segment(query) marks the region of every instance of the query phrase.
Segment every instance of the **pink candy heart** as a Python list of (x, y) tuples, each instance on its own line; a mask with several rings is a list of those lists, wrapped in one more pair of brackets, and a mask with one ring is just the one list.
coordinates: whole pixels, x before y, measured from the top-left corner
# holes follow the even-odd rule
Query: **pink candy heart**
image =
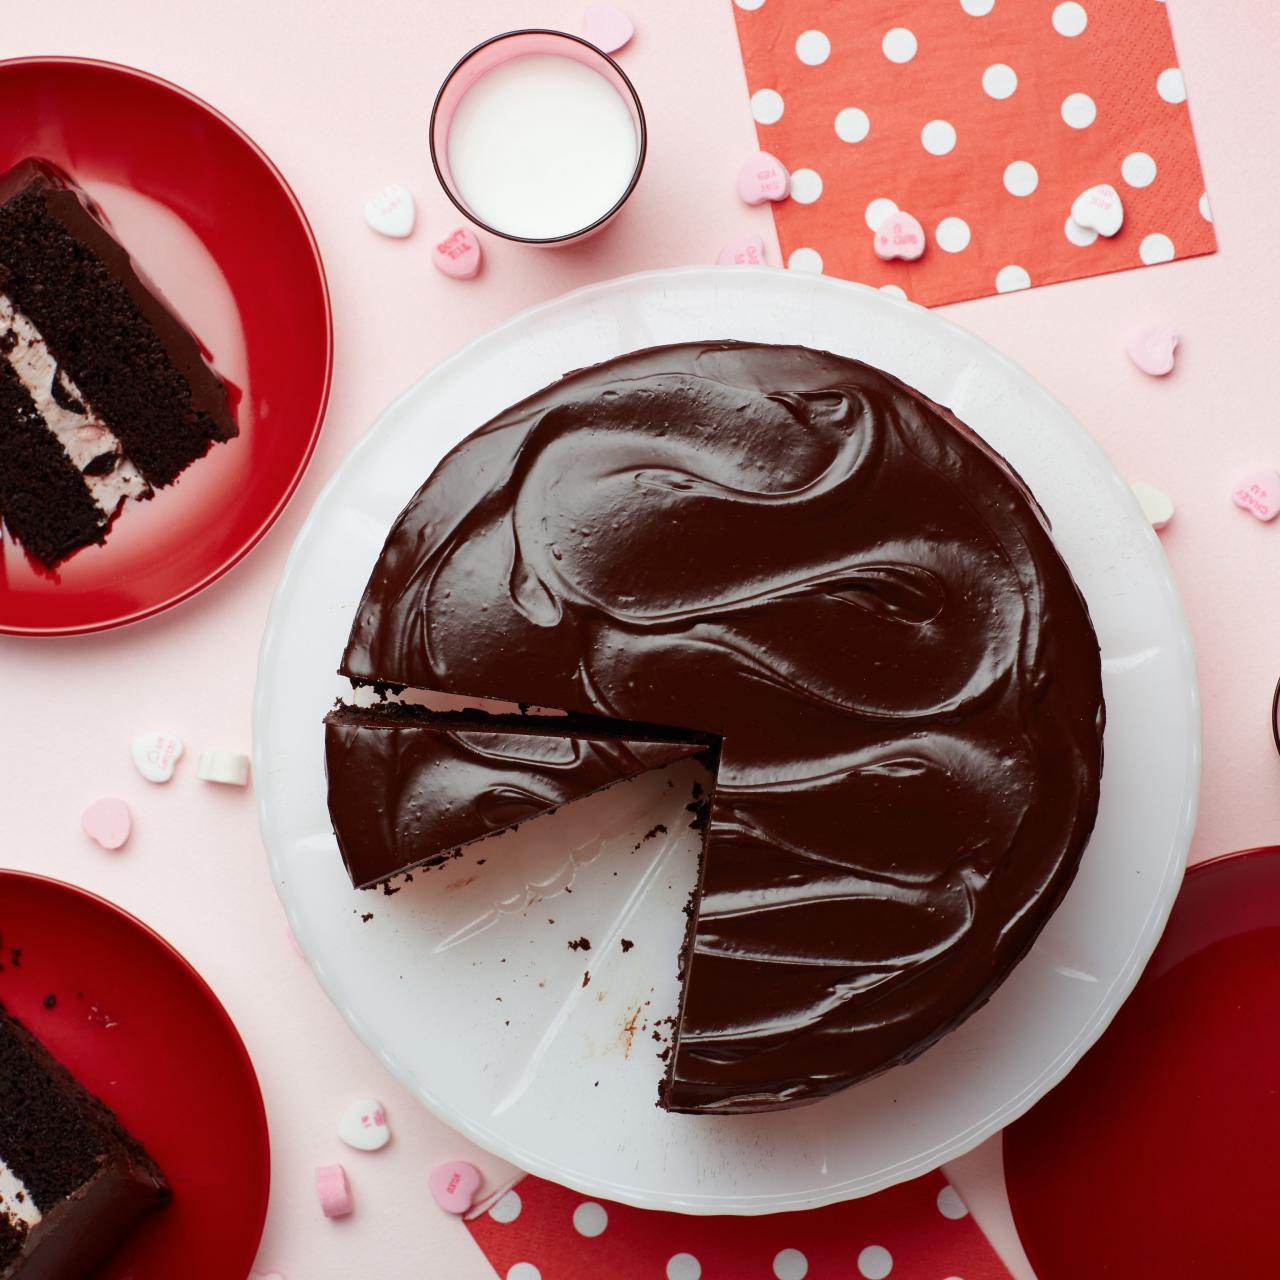
[(766, 265), (764, 241), (758, 236), (745, 236), (729, 242), (720, 251), (716, 259), (717, 265)]
[(1179, 343), (1179, 335), (1172, 327), (1165, 325), (1155, 325), (1147, 328), (1134, 335), (1126, 345), (1126, 351), (1136, 367), (1150, 376), (1159, 377), (1165, 376), (1173, 370), (1175, 362), (1174, 354)]
[(428, 1185), (432, 1195), (438, 1205), (447, 1212), (460, 1215), (466, 1212), (474, 1202), (481, 1183), (481, 1175), (476, 1167), (465, 1161), (450, 1161), (436, 1167), (429, 1174)]
[(81, 816), (82, 829), (104, 849), (113, 851), (121, 848), (127, 841), (131, 833), (131, 816), (129, 808), (123, 800), (107, 798), (95, 801), (84, 810)]
[(741, 199), (750, 206), (759, 205), (767, 201), (782, 201), (788, 196), (790, 188), (790, 176), (784, 165), (775, 157), (768, 153), (761, 151), (748, 157), (740, 168), (737, 180), (737, 190)]
[(461, 226), (451, 231), (433, 247), (432, 256), (435, 267), (446, 276), (456, 279), (472, 279), (480, 272), (482, 258), (480, 242), (469, 228)]
[(329, 1218), (335, 1218), (347, 1216), (353, 1212), (354, 1203), (345, 1169), (341, 1164), (316, 1167), (315, 1180), (317, 1195), (324, 1215)]
[(635, 29), (632, 20), (625, 12), (614, 5), (606, 3), (596, 3), (589, 6), (584, 15), (584, 35), (587, 41), (605, 53), (610, 54), (624, 47), (634, 37)]
[(1261, 521), (1268, 522), (1280, 515), (1280, 474), (1272, 469), (1260, 468), (1249, 473), (1239, 481), (1232, 494), (1232, 501), (1239, 507), (1248, 511)]
[(918, 260), (925, 252), (926, 242), (924, 230), (918, 220), (908, 213), (900, 211), (891, 215), (882, 222), (876, 232), (874, 246), (876, 255), (883, 260), (900, 259), (910, 261)]

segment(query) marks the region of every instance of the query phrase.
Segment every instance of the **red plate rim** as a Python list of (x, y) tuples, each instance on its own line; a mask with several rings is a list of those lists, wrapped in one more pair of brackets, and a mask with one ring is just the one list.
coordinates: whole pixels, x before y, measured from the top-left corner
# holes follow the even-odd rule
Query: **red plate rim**
[(272, 1164), (269, 1126), (256, 1069), (237, 1027), (218, 996), (186, 957), (153, 928), (128, 911), (100, 895), (63, 880), (10, 868), (0, 868), (0, 883), (7, 879), (43, 885), (82, 899), (118, 918), (145, 936), (162, 950), (207, 998), (208, 1004), (227, 1033), (229, 1041), (254, 1084), (255, 1105), (252, 1121), (262, 1148), (265, 1174), (259, 1201), (251, 1210), (249, 1215), (259, 1242), (264, 1231), (269, 1202)]
[(0, 76), (9, 68), (41, 66), (80, 66), (108, 72), (145, 82), (181, 97), (208, 114), (238, 138), (266, 167), (291, 205), (312, 255), (323, 299), (325, 338), (324, 377), (315, 419), (293, 477), (285, 485), (273, 507), (233, 554), (194, 582), (164, 600), (111, 619), (80, 625), (45, 627), (15, 626), (0, 622), (0, 634), (49, 637), (91, 634), (121, 627), (155, 616), (191, 598), (226, 574), (258, 544), (279, 517), (297, 489), (313, 455), (325, 417), (331, 390), (334, 356), (333, 316), (328, 282), (316, 237), (299, 199), (277, 166), (250, 136), (223, 113), (192, 92), (160, 76), (129, 65), (99, 59), (59, 55), (40, 55), (0, 60)]

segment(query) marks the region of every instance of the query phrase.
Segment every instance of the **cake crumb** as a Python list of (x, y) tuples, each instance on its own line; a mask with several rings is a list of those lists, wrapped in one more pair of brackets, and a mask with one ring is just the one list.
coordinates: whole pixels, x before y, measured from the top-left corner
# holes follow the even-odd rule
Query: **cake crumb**
[(363, 923), (367, 923), (374, 918), (374, 913), (370, 912), (366, 912), (361, 914), (360, 918)]
[(591, 979), (590, 970), (583, 972), (582, 987), (585, 989), (589, 984)]
[(631, 939), (622, 938), (620, 941), (621, 948), (624, 953), (628, 952), (634, 947), (634, 943)]
[(44, 998), (42, 1002), (45, 1009), (51, 1010), (55, 1008), (57, 1004), (57, 996), (53, 993), (48, 993)]
[(584, 936), (568, 942), (568, 948), (573, 951), (591, 951), (591, 944), (588, 938)]

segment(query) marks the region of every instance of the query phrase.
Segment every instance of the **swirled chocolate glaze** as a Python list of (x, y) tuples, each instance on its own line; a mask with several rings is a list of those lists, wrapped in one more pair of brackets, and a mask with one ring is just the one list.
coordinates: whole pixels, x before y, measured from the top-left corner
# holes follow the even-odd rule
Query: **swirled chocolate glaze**
[(341, 668), (351, 678), (504, 699), (710, 732), (722, 738), (695, 911), (683, 963), (684, 992), (662, 1104), (680, 1112), (752, 1112), (812, 1101), (917, 1055), (983, 1003), (1026, 950), (1067, 889), (1096, 818), (1103, 709), (1098, 645), (1085, 606), (1032, 498), (1006, 463), (945, 410), (875, 368), (805, 348), (709, 343), (644, 350), (572, 375), (496, 417), (447, 456), (397, 520), (367, 587)]

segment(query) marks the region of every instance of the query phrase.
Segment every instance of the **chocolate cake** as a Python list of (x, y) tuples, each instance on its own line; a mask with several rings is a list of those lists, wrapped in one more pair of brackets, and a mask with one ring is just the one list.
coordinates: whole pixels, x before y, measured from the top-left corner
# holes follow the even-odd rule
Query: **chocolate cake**
[(139, 272), (92, 200), (55, 166), (29, 158), (0, 175), (0, 519), (30, 554), (50, 568), (81, 547), (102, 541), (125, 500), (150, 498), (216, 443), (237, 435), (225, 384), (207, 362), (196, 338)]
[[(1098, 805), (1104, 713), (1098, 645), (1087, 610), (1034, 499), (1006, 462), (943, 407), (867, 364), (803, 348), (711, 342), (643, 350), (568, 376), (483, 425), (445, 458), (395, 522), (359, 606), (340, 670), (353, 681), (515, 701), (714, 735), (720, 748), (690, 929), (681, 964), (684, 986), (661, 1104), (697, 1113), (762, 1111), (812, 1101), (915, 1057), (984, 1003), (1029, 947), (1069, 887), (1093, 826)], [(474, 823), (505, 774), (472, 770)]]
[(646, 726), (626, 727), (581, 716), (494, 715), (479, 711), (434, 712), (418, 706), (391, 704), (377, 708), (338, 707), (326, 719), (326, 759), (330, 815), (348, 873), (356, 887), (368, 887), (420, 866), (439, 864), (468, 844), (621, 781), (689, 756), (715, 754), (709, 738), (692, 739)]
[(0, 1006), (0, 1280), (82, 1280), (92, 1274), (145, 1216), (170, 1198), (163, 1173), (100, 1100), (91, 1095), (45, 1050), (36, 1038)]

